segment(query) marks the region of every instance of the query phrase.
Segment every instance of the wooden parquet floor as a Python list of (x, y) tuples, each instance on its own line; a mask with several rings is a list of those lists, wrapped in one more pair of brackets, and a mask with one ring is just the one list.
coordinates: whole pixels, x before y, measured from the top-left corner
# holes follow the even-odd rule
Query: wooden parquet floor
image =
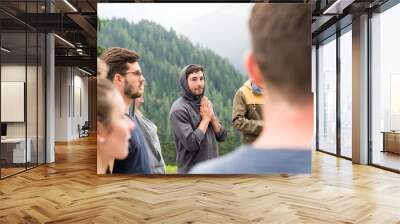
[(17, 173), (23, 171), (25, 171), (25, 167), (23, 168), (1, 168), (1, 173), (2, 177), (6, 177)]
[(200, 176), (180, 177), (175, 175), (167, 176), (96, 176), (96, 143), (94, 138), (85, 138), (68, 144), (56, 144), (56, 163), (42, 166), (0, 181), (0, 223), (214, 223), (374, 223), (400, 223), (400, 175), (372, 167), (355, 165), (348, 161), (318, 152), (313, 153), (313, 174), (284, 177), (280, 176)]

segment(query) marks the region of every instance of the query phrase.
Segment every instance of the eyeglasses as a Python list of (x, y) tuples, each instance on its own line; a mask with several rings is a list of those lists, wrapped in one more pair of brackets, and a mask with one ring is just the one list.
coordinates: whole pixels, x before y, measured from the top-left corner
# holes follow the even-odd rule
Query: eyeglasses
[(138, 77), (143, 77), (143, 75), (141, 71), (139, 70), (138, 70), (134, 72), (126, 72), (125, 74), (131, 73)]

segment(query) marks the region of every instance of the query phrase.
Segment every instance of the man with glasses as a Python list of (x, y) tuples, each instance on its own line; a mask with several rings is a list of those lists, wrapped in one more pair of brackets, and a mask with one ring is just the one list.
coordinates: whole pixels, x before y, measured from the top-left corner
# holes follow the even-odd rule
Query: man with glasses
[[(129, 116), (134, 122), (135, 120), (129, 113), (129, 108), (131, 108), (135, 99), (143, 95), (144, 89), (144, 84), (145, 80), (141, 72), (141, 69), (139, 63), (140, 56), (136, 52), (123, 48), (109, 48), (101, 55), (101, 59), (108, 65), (109, 69), (107, 76), (107, 78), (113, 82), (122, 96), (127, 106), (126, 116)], [(136, 173), (147, 174), (151, 173), (151, 169), (147, 146), (140, 128), (136, 128), (131, 133), (131, 137), (129, 140), (129, 149), (128, 156), (123, 160), (115, 160), (113, 167), (113, 173)]]

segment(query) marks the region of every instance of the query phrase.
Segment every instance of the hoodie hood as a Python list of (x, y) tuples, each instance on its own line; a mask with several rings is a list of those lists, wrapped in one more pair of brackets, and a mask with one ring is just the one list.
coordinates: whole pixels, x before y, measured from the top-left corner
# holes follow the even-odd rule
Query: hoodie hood
[[(200, 95), (194, 95), (190, 90), (188, 86), (187, 75), (186, 77), (186, 72), (190, 67), (194, 65), (195, 64), (190, 64), (186, 66), (185, 66), (181, 72), (180, 81), (179, 80), (180, 88), (180, 95), (185, 99), (195, 106), (200, 106), (200, 102), (205, 90), (205, 86), (204, 85), (203, 93)], [(204, 71), (203, 74), (204, 76)]]

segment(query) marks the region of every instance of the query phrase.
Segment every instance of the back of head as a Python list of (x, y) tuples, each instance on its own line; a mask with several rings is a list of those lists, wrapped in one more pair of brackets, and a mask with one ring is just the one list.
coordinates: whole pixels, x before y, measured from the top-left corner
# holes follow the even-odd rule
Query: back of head
[(115, 87), (110, 80), (104, 79), (98, 79), (97, 82), (97, 121), (103, 125), (103, 126), (107, 127), (110, 125), (111, 121), (111, 113), (115, 96), (119, 94), (117, 91)]
[(312, 99), (311, 88), (311, 11), (309, 5), (300, 3), (290, 4), (259, 3), (253, 7), (249, 23), (252, 40), (252, 47), (256, 61), (260, 69), (267, 87), (272, 91), (276, 92), (283, 96), (291, 103), (298, 104)]
[(109, 67), (109, 69), (107, 77), (108, 79), (113, 80), (114, 76), (118, 73), (122, 75), (125, 75), (127, 71), (128, 67), (127, 68), (127, 63), (132, 63), (137, 62), (141, 59), (140, 58), (139, 54), (134, 51), (125, 48), (113, 47), (114, 48), (109, 48), (103, 52), (103, 53), (100, 57)]

